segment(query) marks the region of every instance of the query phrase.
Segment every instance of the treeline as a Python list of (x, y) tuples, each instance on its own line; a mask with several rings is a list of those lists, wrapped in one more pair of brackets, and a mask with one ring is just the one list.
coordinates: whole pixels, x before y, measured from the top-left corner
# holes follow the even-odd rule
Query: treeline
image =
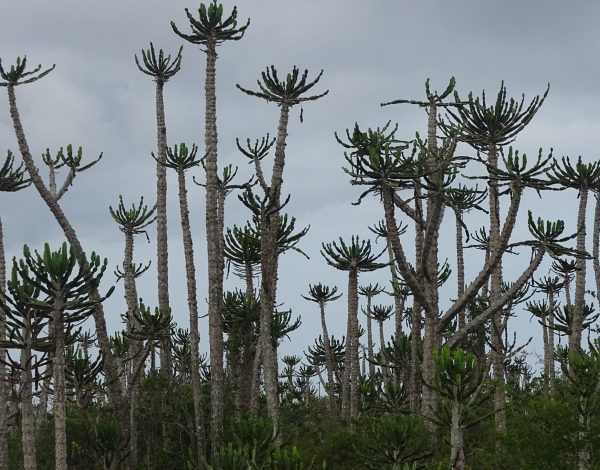
[[(510, 98), (503, 83), (491, 103), (485, 96), (459, 95), (454, 77), (440, 94), (426, 82), (422, 99), (396, 99), (381, 106), (414, 105), (427, 111), (427, 135), (403, 136), (391, 121), (374, 130), (356, 125), (336, 134), (344, 173), (361, 190), (356, 204), (371, 196), (381, 203), (381, 221), (369, 227), (373, 240), (346, 233), (322, 244), (321, 261), (349, 275), (346, 293), (324, 281), (306, 283), (302, 294), (319, 312), (323, 331), (298, 355), (279, 357), (278, 347), (301, 323), (278, 299), (279, 257), (290, 250), (303, 254), (301, 240), (307, 233), (285, 209), (290, 200), (284, 185), (290, 109), (326, 97), (318, 74), (294, 67), (288, 74), (267, 66), (253, 89), (238, 83), (239, 91), (278, 106), (279, 120), (271, 125), (275, 134), (236, 140), (237, 149), (255, 168), (250, 181), (237, 181), (237, 168), (219, 163), (216, 74), (219, 45), (243, 39), (251, 20), (238, 24), (237, 13), (213, 1), (187, 13), (187, 25), (171, 22), (174, 34), (199, 47), (206, 57), (204, 150), (189, 142), (168, 146), (163, 89), (182, 67), (182, 48), (174, 55), (150, 45), (134, 57), (138, 68), (155, 83), (156, 149), (148, 163), (156, 166), (156, 203), (119, 201), (108, 210), (124, 237), (124, 257), (115, 274), (125, 290), (121, 332), (109, 333), (103, 303), (115, 289), (102, 287), (108, 261), (83, 246), (60, 202), (80, 174), (101, 160), (85, 161), (82, 149), (70, 145), (35, 159), (18, 112), (16, 89), (45, 77), (54, 68), (30, 67), (24, 57), (10, 66), (0, 62), (0, 86), (6, 89), (19, 157), (9, 151), (0, 169), (0, 192), (17, 192), (32, 185), (54, 216), (67, 241), (60, 247), (23, 248), (23, 255), (7, 263), (0, 231), (0, 468), (57, 468), (158, 468), (289, 469), (314, 468), (596, 468), (600, 461), (593, 448), (598, 441), (600, 354), (593, 301), (600, 290), (600, 162), (586, 163), (542, 152), (530, 158), (510, 146), (540, 110), (550, 89), (530, 100)], [(202, 168), (206, 203), (208, 332), (200, 332), (197, 279), (188, 200), (187, 169)], [(526, 193), (564, 190), (578, 195), (577, 227), (566, 228), (561, 220), (545, 221), (528, 212), (529, 239), (513, 240)], [(189, 326), (175, 325), (171, 311), (168, 223), (179, 218), (183, 241)], [(544, 348), (541, 374), (533, 376), (522, 345), (510, 333), (509, 323), (515, 315), (533, 315), (541, 327)], [(137, 281), (150, 267), (134, 258), (135, 239), (156, 227), (156, 299), (144, 302), (137, 293)], [(344, 296), (347, 303), (347, 332), (341, 339), (328, 334), (326, 306)], [(248, 223), (225, 227), (225, 202), (233, 193), (248, 211)], [(442, 253), (440, 247), (443, 216), (453, 218), (456, 253)], [(176, 172), (179, 215), (167, 213), (167, 171)], [(361, 283), (362, 272), (389, 272), (389, 284)], [(468, 213), (482, 211), (489, 224), (475, 231), (470, 227)], [(586, 227), (589, 196), (596, 198), (591, 246)], [(224, 273), (230, 269), (241, 282), (234, 290), (225, 290)], [(520, 253), (518, 276), (505, 269), (509, 255)], [(440, 299), (440, 286), (455, 280), (455, 295)], [(586, 272), (591, 261), (595, 284), (590, 291)], [(209, 355), (201, 357), (199, 341), (208, 341)], [(394, 321), (394, 334), (386, 337), (383, 324)], [(480, 256), (466, 257), (464, 249), (479, 250)], [(567, 345), (557, 346), (556, 337), (565, 337)], [(375, 247), (374, 239), (384, 240), (383, 250)]]

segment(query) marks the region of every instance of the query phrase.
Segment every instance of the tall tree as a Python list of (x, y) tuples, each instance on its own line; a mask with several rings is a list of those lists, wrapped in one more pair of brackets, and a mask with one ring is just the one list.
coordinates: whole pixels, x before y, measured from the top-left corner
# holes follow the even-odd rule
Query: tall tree
[[(586, 217), (588, 196), (590, 191), (597, 191), (600, 186), (600, 161), (584, 164), (580, 156), (574, 166), (568, 157), (563, 157), (560, 162), (553, 160), (551, 180), (565, 187), (578, 190), (579, 204), (577, 219), (577, 251), (582, 252), (586, 251), (586, 237), (587, 231)], [(584, 316), (586, 277), (586, 259), (580, 256), (576, 262), (575, 288), (572, 332), (569, 337), (569, 348), (573, 351), (581, 351), (581, 339), (583, 327)]]
[(372, 324), (372, 311), (371, 309), (373, 297), (381, 293), (384, 289), (378, 284), (373, 285), (369, 284), (363, 286), (359, 286), (358, 291), (359, 294), (365, 296), (367, 299), (367, 306), (365, 311), (363, 308), (363, 312), (367, 318), (367, 356), (369, 363), (369, 378), (374, 381), (375, 377), (375, 365), (373, 362), (374, 358)]
[(222, 228), (219, 223), (219, 185), (217, 151), (218, 139), (216, 105), (216, 72), (217, 46), (227, 41), (238, 41), (243, 37), (249, 25), (250, 20), (243, 26), (237, 27), (237, 8), (233, 7), (232, 13), (225, 17), (223, 6), (214, 1), (207, 6), (201, 2), (198, 12), (198, 18), (194, 17), (189, 10), (185, 9), (191, 30), (191, 35), (180, 32), (175, 23), (171, 22), (172, 29), (180, 37), (194, 44), (201, 45), (206, 55), (205, 96), (205, 149), (206, 159), (205, 163), (206, 181), (206, 223), (208, 274), (209, 332), (211, 371), (211, 409), (213, 440), (212, 454), (216, 457), (221, 437), (223, 418), (223, 332), (221, 320), (221, 313), (223, 294), (223, 274), (224, 264)]
[(205, 450), (205, 435), (201, 381), (199, 369), (200, 365), (198, 315), (197, 293), (193, 241), (190, 225), (187, 193), (185, 177), (185, 171), (201, 164), (197, 157), (197, 146), (193, 144), (190, 150), (183, 142), (179, 147), (167, 148), (166, 161), (162, 164), (177, 171), (180, 211), (186, 271), (187, 296), (190, 326), (191, 356), (191, 379), (194, 404), (194, 416), (196, 439), (198, 450), (198, 460)]
[[(20, 85), (32, 83), (42, 78), (52, 71), (54, 67), (42, 70), (41, 64), (32, 70), (26, 70), (27, 64), (26, 57), (17, 59), (10, 69), (5, 69), (0, 60), (0, 87), (7, 87), (9, 110), (22, 159), (32, 183), (64, 232), (65, 237), (69, 243), (80, 266), (85, 270), (90, 270), (89, 261), (73, 227), (56, 199), (48, 189), (40, 176), (39, 171), (32, 157), (17, 106), (15, 88)], [(104, 368), (107, 380), (107, 390), (116, 414), (124, 429), (127, 429), (127, 419), (121, 384), (118, 378), (119, 370), (117, 361), (112, 353), (100, 294), (93, 286), (89, 296), (94, 303), (94, 310), (93, 314), (99, 346), (104, 358)]]
[(322, 244), (321, 254), (329, 265), (341, 270), (348, 272), (348, 314), (346, 354), (344, 374), (344, 379), (342, 383), (342, 418), (346, 420), (355, 419), (358, 415), (358, 378), (360, 374), (359, 363), (359, 347), (358, 343), (359, 335), (358, 312), (358, 278), (359, 272), (369, 272), (386, 266), (386, 264), (377, 262), (385, 250), (377, 254), (372, 253), (370, 241), (360, 240), (358, 236), (352, 236), (351, 241), (348, 245), (340, 238), (339, 245), (335, 242)]
[(334, 391), (335, 385), (335, 374), (336, 370), (325, 316), (325, 307), (326, 303), (331, 302), (340, 298), (343, 294), (337, 294), (337, 287), (330, 287), (319, 283), (314, 285), (309, 285), (309, 289), (308, 296), (302, 295), (303, 298), (319, 305), (321, 323), (323, 334), (322, 339), (325, 358), (325, 362), (327, 374), (327, 382), (326, 391), (329, 397), (329, 404), (331, 412), (335, 410), (335, 395)]
[[(8, 448), (8, 404), (7, 400), (10, 389), (9, 383), (6, 379), (6, 367), (4, 362), (6, 357), (6, 349), (0, 346), (0, 468), (7, 468)], [(18, 166), (14, 166), (14, 156), (9, 149), (6, 159), (0, 168), (0, 192), (15, 192), (25, 188), (31, 184), (30, 180), (25, 177), (25, 171), (22, 164)], [(0, 297), (4, 294), (6, 283), (6, 265), (4, 247), (4, 240), (2, 220), (0, 215)], [(6, 340), (5, 319), (5, 313), (0, 305), (0, 341)]]
[[(167, 188), (166, 169), (164, 165), (167, 147), (166, 124), (164, 106), (164, 84), (180, 70), (182, 57), (182, 46), (179, 50), (177, 55), (173, 60), (160, 49), (157, 57), (153, 44), (150, 42), (150, 48), (142, 51), (142, 64), (138, 59), (137, 55), (134, 56), (137, 67), (143, 73), (152, 77), (156, 84), (155, 96), (156, 108), (157, 136), (157, 165), (156, 169), (157, 207), (157, 269), (158, 303), (160, 308), (166, 311), (170, 308), (169, 295), (167, 221), (166, 202)], [(171, 377), (171, 347), (168, 337), (161, 347), (161, 370), (165, 376)]]
[[(322, 75), (323, 71), (312, 81), (307, 81), (308, 69), (301, 76), (299, 69), (294, 67), (284, 80), (280, 80), (275, 66), (270, 66), (262, 75), (262, 81), (258, 81), (259, 91), (249, 90), (237, 85), (242, 92), (278, 104), (280, 111), (270, 185), (263, 179), (261, 186), (265, 196), (262, 200), (252, 193), (251, 189), (246, 190), (243, 200), (244, 204), (251, 209), (260, 221), (261, 261), (261, 309), (259, 347), (262, 354), (268, 414), (273, 421), (276, 431), (278, 426), (277, 357), (272, 345), (271, 332), (272, 315), (275, 310), (279, 250), (277, 246), (280, 223), (279, 212), (287, 201), (282, 204), (281, 196), (289, 114), (291, 108), (304, 102), (316, 100), (326, 95), (329, 90), (317, 95), (303, 96), (317, 84)], [(255, 159), (255, 165), (260, 166), (259, 159)]]

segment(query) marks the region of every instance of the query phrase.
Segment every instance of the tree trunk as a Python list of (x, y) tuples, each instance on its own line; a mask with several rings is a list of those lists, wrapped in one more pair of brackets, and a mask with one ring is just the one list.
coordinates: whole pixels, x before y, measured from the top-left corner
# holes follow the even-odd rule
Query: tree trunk
[(367, 356), (369, 360), (369, 364), (368, 368), (369, 372), (369, 379), (373, 382), (375, 379), (375, 366), (373, 362), (374, 357), (373, 336), (372, 331), (372, 327), (371, 308), (372, 298), (370, 294), (367, 297)]
[[(36, 456), (35, 426), (32, 399), (32, 373), (31, 369), (32, 351), (32, 337), (31, 324), (28, 318), (24, 318), (24, 326), (23, 330), (24, 342), (24, 347), (21, 351), (20, 365), (21, 367), (21, 388), (20, 390), (21, 412), (22, 441), (24, 462), (24, 470), (33, 470), (37, 469)], [(5, 459), (2, 469), (8, 469), (8, 461)]]
[[(574, 352), (581, 351), (581, 341), (583, 326), (584, 316), (586, 277), (586, 260), (583, 258), (576, 258), (576, 264), (574, 305), (572, 323), (572, 331), (569, 340), (569, 349)], [(578, 232), (576, 242), (576, 249), (579, 251), (585, 251), (586, 227), (586, 213), (589, 190), (586, 186), (579, 189), (579, 195), (580, 199), (578, 213), (577, 226)]]
[[(459, 210), (455, 210), (456, 226), (456, 241), (457, 263), (457, 299), (464, 293), (465, 287), (465, 275), (463, 241), (463, 228), (461, 224), (461, 214)], [(458, 327), (461, 328), (465, 325), (465, 310), (463, 307), (458, 314)]]
[(65, 341), (64, 328), (62, 318), (62, 311), (64, 303), (61, 297), (62, 293), (58, 292), (58, 295), (54, 302), (54, 308), (52, 317), (54, 338), (54, 357), (53, 361), (54, 391), (53, 407), (55, 430), (55, 470), (67, 470), (67, 447), (66, 424), (66, 397), (65, 374), (65, 359), (64, 355), (65, 345)]
[(452, 470), (464, 470), (465, 468), (464, 441), (463, 436), (463, 429), (460, 422), (460, 406), (458, 403), (454, 402), (452, 406), (451, 439), (451, 460)]
[(321, 323), (323, 332), (323, 344), (325, 357), (325, 361), (327, 373), (327, 382), (326, 391), (329, 397), (330, 412), (335, 410), (334, 376), (335, 371), (334, 367), (334, 363), (331, 350), (330, 340), (326, 323), (325, 314), (325, 303), (321, 301), (319, 302)]
[[(8, 465), (8, 419), (9, 415), (8, 410), (8, 398), (10, 390), (10, 385), (6, 377), (7, 373), (5, 362), (6, 358), (6, 349), (0, 346), (0, 469), (6, 469)], [(3, 232), (2, 221), (0, 217), (0, 296), (5, 292), (6, 276), (6, 265), (4, 249)], [(6, 314), (0, 305), (0, 341), (6, 340), (6, 330), (5, 326)]]
[(194, 418), (196, 438), (196, 442), (198, 449), (198, 455), (202, 454), (206, 448), (202, 396), (202, 386), (199, 371), (199, 365), (200, 361), (199, 348), (198, 309), (196, 291), (196, 273), (194, 259), (193, 241), (190, 228), (188, 204), (184, 170), (178, 168), (178, 182), (180, 209), (181, 222), (183, 237), (184, 252), (186, 271), (187, 296), (190, 322), (191, 359), (191, 379), (194, 408)]
[[(20, 152), (24, 163), (33, 184), (62, 229), (67, 240), (73, 249), (79, 264), (85, 271), (89, 269), (84, 251), (74, 230), (57, 201), (53, 198), (44, 184), (30, 152), (17, 107), (14, 86), (7, 86), (10, 112)], [(95, 323), (97, 339), (104, 359), (104, 369), (107, 380), (107, 390), (115, 411), (117, 418), (122, 424), (127, 422), (123, 399), (123, 392), (120, 385), (118, 363), (111, 350), (101, 298), (97, 289), (93, 289), (90, 293), (90, 300), (95, 303), (93, 316)]]
[(548, 297), (549, 301), (549, 311), (547, 321), (547, 331), (548, 357), (546, 358), (548, 379), (548, 392), (550, 397), (554, 397), (555, 385), (555, 378), (554, 355), (555, 351), (554, 338), (554, 315), (555, 305), (554, 294), (551, 290)]
[(215, 42), (206, 44), (206, 62), (205, 95), (206, 99), (205, 112), (205, 135), (206, 157), (205, 167), (206, 177), (206, 222), (208, 277), (208, 303), (211, 381), (211, 413), (212, 455), (217, 456), (222, 436), (223, 416), (223, 333), (221, 317), (221, 310), (223, 295), (223, 271), (222, 230), (219, 232), (218, 201), (218, 183), (217, 148), (218, 142), (216, 105), (216, 87), (215, 83), (217, 54)]
[[(156, 110), (157, 132), (157, 156), (156, 179), (157, 199), (156, 205), (157, 215), (157, 268), (158, 306), (161, 311), (168, 311), (170, 307), (169, 291), (168, 256), (167, 214), (166, 210), (167, 202), (167, 187), (166, 168), (164, 164), (166, 157), (167, 145), (166, 126), (163, 95), (164, 81), (156, 80)], [(163, 376), (170, 380), (172, 373), (172, 357), (170, 335), (161, 343), (160, 365)]]
[(358, 273), (356, 268), (349, 270), (348, 287), (348, 320), (350, 328), (349, 331), (350, 336), (347, 340), (347, 352), (346, 357), (350, 360), (345, 363), (349, 370), (349, 415), (352, 420), (358, 418), (358, 406), (359, 402), (358, 389), (359, 364), (358, 329)]

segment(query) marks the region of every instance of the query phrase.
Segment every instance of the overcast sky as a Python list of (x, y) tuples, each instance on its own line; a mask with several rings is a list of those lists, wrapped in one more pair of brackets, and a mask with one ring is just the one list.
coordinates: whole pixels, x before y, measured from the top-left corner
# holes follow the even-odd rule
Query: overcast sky
[[(346, 274), (327, 266), (319, 253), (321, 243), (356, 234), (373, 238), (367, 228), (383, 217), (380, 202), (368, 198), (360, 207), (351, 206), (361, 191), (351, 187), (343, 169), (343, 151), (332, 135), (358, 123), (362, 126), (379, 126), (390, 120), (399, 124), (399, 138), (412, 139), (416, 131), (425, 132), (425, 111), (408, 105), (380, 108), (379, 103), (398, 98), (423, 98), (425, 79), (430, 78), (433, 89), (444, 90), (449, 78), (455, 75), (460, 96), (485, 90), (493, 98), (504, 79), (510, 96), (530, 98), (552, 86), (545, 104), (514, 145), (530, 155), (553, 146), (555, 155), (597, 160), (600, 123), (598, 118), (600, 35), (597, 25), (600, 7), (596, 2), (525, 1), (328, 1), (254, 0), (238, 3), (240, 23), (250, 16), (252, 22), (243, 40), (222, 45), (218, 50), (217, 87), (220, 162), (240, 165), (240, 181), (251, 175), (251, 168), (235, 148), (235, 137), (255, 139), (277, 131), (278, 107), (237, 91), (235, 83), (252, 89), (264, 68), (273, 63), (283, 76), (294, 65), (308, 69), (310, 78), (325, 70), (315, 92), (330, 90), (328, 97), (305, 104), (302, 124), (296, 107), (291, 113), (283, 191), (293, 196), (287, 210), (300, 227), (311, 227), (301, 246), (311, 257), (310, 261), (295, 253), (286, 254), (281, 262), (278, 300), (302, 317), (303, 325), (281, 349), (282, 353), (300, 353), (320, 332), (316, 306), (300, 298), (310, 283), (323, 282), (346, 290)], [(83, 148), (87, 162), (103, 151), (105, 157), (96, 167), (79, 176), (61, 202), (86, 249), (108, 257), (111, 268), (122, 262), (123, 238), (107, 209), (122, 195), (129, 206), (143, 196), (147, 202), (155, 201), (155, 163), (150, 156), (156, 145), (154, 82), (138, 71), (132, 58), (150, 43), (174, 54), (183, 41), (170, 30), (170, 20), (187, 32), (186, 7), (197, 11), (198, 2), (141, 0), (91, 2), (78, 0), (55, 0), (51, 2), (8, 2), (0, 18), (0, 57), (6, 67), (25, 53), (31, 64), (56, 65), (56, 70), (39, 82), (17, 88), (17, 98), (31, 150), (38, 158), (47, 147), (54, 151), (70, 143)], [(182, 70), (165, 87), (168, 143), (194, 142), (203, 147), (204, 111), (203, 83), (205, 55), (193, 45), (185, 43)], [(38, 249), (47, 241), (55, 248), (63, 241), (62, 232), (33, 188), (17, 193), (0, 195), (7, 259), (21, 255), (23, 243)], [(171, 301), (177, 324), (187, 327), (184, 263), (175, 179), (170, 173), (168, 201)], [(204, 178), (199, 169), (190, 172), (188, 180), (201, 309), (206, 312), (206, 251), (204, 227), (204, 191), (192, 184), (191, 175)], [(575, 230), (576, 193), (569, 192), (525, 199), (536, 216), (565, 219), (571, 232)], [(16, 148), (5, 92), (0, 93), (0, 153)], [(346, 298), (329, 306), (329, 324), (337, 338), (345, 333)], [(150, 229), (150, 245), (142, 235), (136, 239), (135, 262), (155, 261), (155, 228)], [(125, 308), (121, 283), (106, 308), (110, 328), (115, 329)], [(226, 225), (243, 224), (249, 215), (233, 193), (226, 203)], [(139, 292), (147, 304), (157, 305), (155, 273), (152, 269), (139, 280)], [(454, 264), (453, 216), (446, 214), (441, 256)], [(505, 259), (506, 280), (514, 280), (529, 261), (529, 252)], [(522, 337), (539, 336), (539, 326), (524, 314), (513, 323)], [(480, 252), (467, 252), (470, 276), (481, 266)], [(387, 282), (388, 270), (362, 276), (359, 282)], [(522, 212), (514, 240), (527, 238), (526, 211)], [(455, 277), (450, 279), (444, 292), (446, 300), (454, 294)], [(232, 275), (225, 284), (230, 289), (241, 284)], [(468, 222), (474, 229), (485, 221), (474, 216)], [(202, 328), (202, 349), (207, 350), (207, 333)], [(108, 274), (104, 289), (116, 281)], [(376, 302), (392, 303), (384, 294)], [(227, 1), (224, 8), (229, 12), (235, 3)]]

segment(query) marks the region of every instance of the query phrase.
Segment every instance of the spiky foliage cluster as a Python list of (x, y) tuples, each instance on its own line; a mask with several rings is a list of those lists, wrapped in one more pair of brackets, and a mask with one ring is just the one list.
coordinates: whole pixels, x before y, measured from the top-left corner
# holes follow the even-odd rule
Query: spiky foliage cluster
[(110, 213), (113, 218), (119, 225), (119, 229), (123, 232), (133, 234), (145, 233), (144, 229), (156, 220), (154, 214), (156, 209), (156, 205), (150, 208), (146, 205), (144, 205), (144, 200), (142, 196), (138, 205), (136, 207), (133, 203), (130, 209), (126, 208), (121, 195), (119, 197), (119, 205), (115, 211), (110, 205), (109, 209)]
[(6, 159), (0, 169), (0, 192), (15, 192), (25, 188), (31, 184), (30, 180), (25, 177), (25, 171), (22, 164), (17, 167), (14, 166), (14, 157), (11, 151), (9, 149)]
[(372, 253), (371, 248), (371, 244), (369, 240), (360, 240), (358, 236), (352, 236), (350, 244), (346, 244), (340, 236), (339, 244), (335, 242), (329, 243), (323, 243), (321, 253), (329, 265), (338, 269), (348, 271), (352, 270), (363, 271), (373, 271), (386, 266), (386, 263), (378, 263), (377, 260), (384, 252), (384, 250), (377, 254)]
[(17, 57), (15, 64), (12, 65), (8, 71), (2, 64), (2, 60), (0, 58), (0, 77), (4, 81), (0, 81), (0, 87), (8, 87), (21, 85), (31, 83), (45, 76), (55, 68), (55, 65), (47, 69), (43, 70), (41, 65), (39, 65), (31, 71), (26, 71), (27, 63), (27, 59), (25, 55), (23, 58)]
[(149, 50), (142, 50), (142, 63), (140, 63), (137, 54), (134, 56), (136, 65), (141, 72), (145, 74), (153, 77), (156, 81), (164, 83), (174, 76), (181, 69), (182, 54), (183, 46), (180, 47), (176, 57), (172, 59), (170, 54), (166, 55), (161, 48), (157, 57), (153, 44), (151, 41)]
[(302, 297), (306, 300), (318, 303), (327, 303), (339, 299), (343, 294), (337, 294), (337, 286), (330, 287), (321, 283), (317, 283), (319, 284), (311, 285), (309, 283), (309, 291), (308, 296), (302, 295)]

